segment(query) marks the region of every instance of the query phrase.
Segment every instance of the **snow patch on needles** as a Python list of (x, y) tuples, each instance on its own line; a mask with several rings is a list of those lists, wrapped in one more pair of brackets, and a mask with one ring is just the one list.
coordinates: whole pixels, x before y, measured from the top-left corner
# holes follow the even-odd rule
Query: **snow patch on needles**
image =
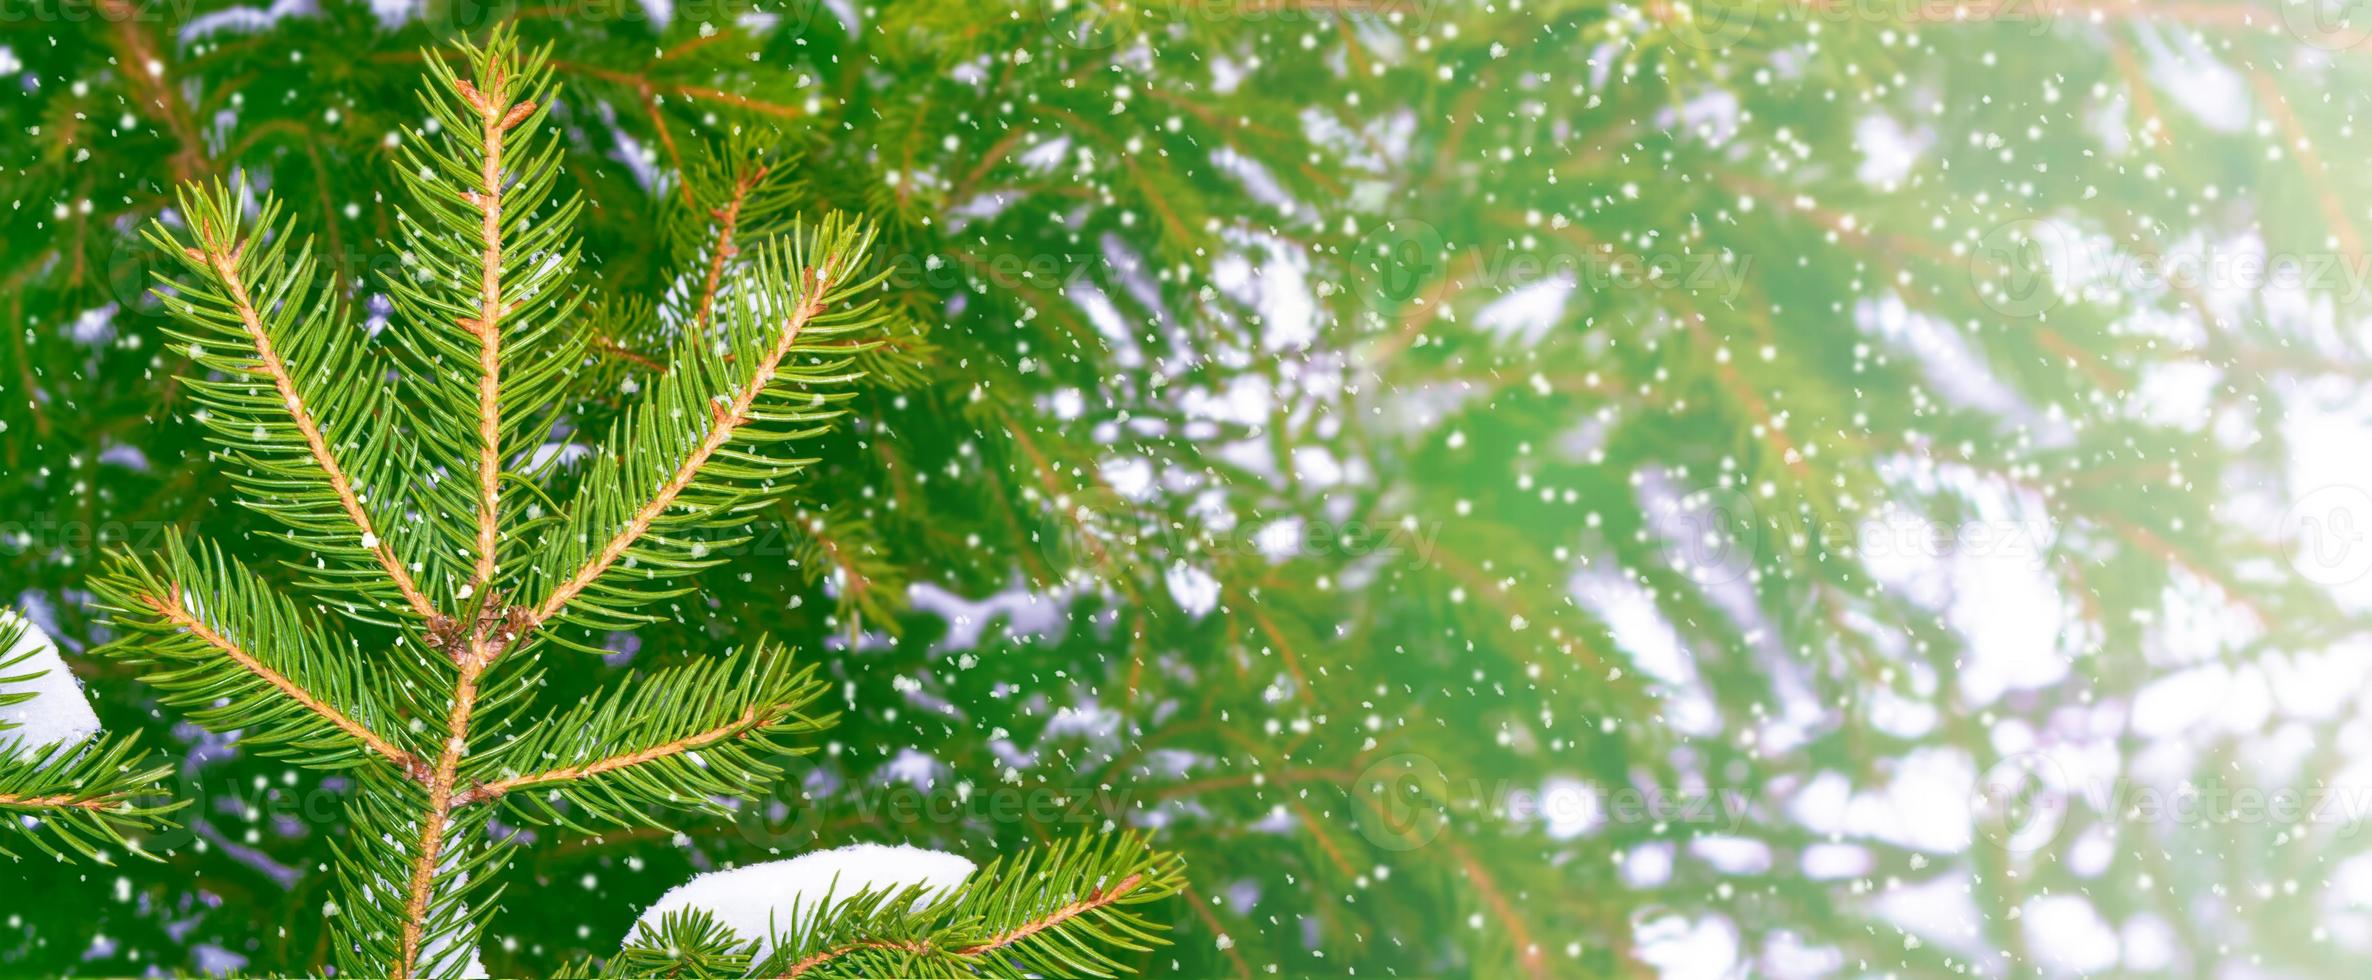
[(973, 862), (958, 855), (901, 845), (857, 844), (782, 860), (701, 874), (667, 892), (641, 915), (636, 928), (656, 930), (665, 914), (689, 908), (703, 908), (745, 940), (759, 940), (758, 958), (770, 954), (774, 936), (797, 931), (829, 898), (836, 902), (867, 891), (895, 891), (918, 885), (925, 888), (921, 901), (931, 901), (960, 885), (977, 869)]
[(26, 749), (82, 741), (100, 732), (100, 725), (78, 682), (60, 656), (52, 639), (41, 627), (12, 610), (0, 609), (0, 640), (14, 633), (15, 638), (0, 655), (0, 693), (32, 693), (32, 699), (10, 704), (0, 704), (0, 741), (22, 740)]

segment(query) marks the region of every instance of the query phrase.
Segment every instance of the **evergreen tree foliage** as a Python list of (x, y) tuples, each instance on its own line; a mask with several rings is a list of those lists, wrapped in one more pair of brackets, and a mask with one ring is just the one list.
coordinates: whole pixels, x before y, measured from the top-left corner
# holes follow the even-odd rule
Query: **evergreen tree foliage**
[[(0, 764), (0, 809), (13, 797), (111, 801), (2, 839), (34, 894), (9, 970), (449, 973), (478, 953), (493, 973), (774, 975), (825, 952), (808, 973), (1596, 976), (1671, 967), (1676, 948), (1725, 949), (1755, 973), (2341, 972), (2364, 955), (2352, 804), (2363, 599), (2316, 567), (2317, 494), (2365, 476), (2313, 463), (2313, 421), (2361, 419), (2364, 179), (2367, 24), (2314, 0), (1876, 5), (1755, 1), (1136, 4), (1093, 2), (596, 4), (76, 1), (38, 6), (0, 31), (0, 236), (0, 592), (106, 652), (69, 651), (119, 737)], [(885, 838), (1003, 859), (954, 894), (854, 894), (770, 953), (696, 913), (635, 933), (634, 910), (691, 871)], [(2166, 785), (2335, 797), (2341, 810), (2296, 820), (2151, 817), (2118, 790)], [(1025, 924), (1110, 891), (1140, 873), (1129, 901), (999, 945)], [(2146, 722), (2185, 683), (2225, 693), (2219, 714)], [(2072, 961), (2049, 928), (2098, 922), (2118, 956)], [(1946, 908), (1942, 927), (1901, 914), (1912, 897)]]
[(1151, 852), (1136, 834), (1121, 834), (1104, 841), (1085, 836), (981, 868), (959, 886), (937, 896), (922, 887), (825, 895), (764, 943), (740, 936), (699, 908), (666, 914), (655, 927), (643, 924), (609, 966), (608, 976), (949, 977), (1113, 976), (1126, 968), (1105, 951), (1145, 952), (1165, 943), (1159, 923), (1134, 908), (1172, 896), (1184, 882), (1177, 857)]
[[(139, 835), (164, 825), (179, 804), (157, 800), (158, 784), (168, 770), (151, 762), (132, 736), (114, 736), (36, 744), (23, 732), (24, 725), (0, 717), (0, 817), (6, 817), (9, 836), (0, 837), (0, 857), (19, 857), (8, 845), (12, 840), (58, 858), (73, 856), (109, 863), (119, 849), (138, 854)], [(22, 652), (0, 657), (0, 708), (35, 701), (35, 694), (24, 686), (46, 673), (31, 663), (39, 649), (24, 644)], [(30, 628), (20, 617), (0, 611), (0, 652), (17, 651)]]

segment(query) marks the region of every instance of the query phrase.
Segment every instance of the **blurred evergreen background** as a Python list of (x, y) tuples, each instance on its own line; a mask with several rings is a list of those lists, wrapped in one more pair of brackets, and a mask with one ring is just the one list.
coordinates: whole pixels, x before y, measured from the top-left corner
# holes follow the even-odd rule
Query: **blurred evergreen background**
[[(555, 51), (570, 188), (585, 195), (585, 276), (627, 294), (661, 294), (705, 217), (681, 176), (720, 148), (764, 152), (793, 171), (784, 213), (858, 209), (879, 220), (905, 347), (928, 366), (874, 379), (773, 526), (670, 616), (549, 677), (558, 691), (771, 634), (823, 664), (845, 713), (826, 754), (737, 822), (689, 835), (535, 833), (483, 951), (496, 976), (613, 952), (642, 907), (696, 871), (860, 841), (911, 842), (980, 857), (1113, 824), (1145, 827), (1190, 862), (1172, 946), (1136, 961), (1151, 975), (2343, 974), (2372, 950), (2365, 611), (2372, 598), (2372, 402), (2364, 395), (2372, 13), (2324, 0), (1649, 0), (1243, 0), (891, 2), (0, 0), (0, 595), (60, 639), (106, 723), (176, 755), (186, 828), (149, 841), (160, 862), (10, 864), (0, 973), (315, 972), (343, 786), (175, 724), (123, 666), (86, 654), (108, 638), (84, 585), (100, 555), (187, 528), (279, 560), (199, 437), (149, 285), (165, 264), (136, 233), (187, 179), (221, 178), (279, 194), (372, 322), (385, 319), (396, 134), (418, 124), (422, 59), (504, 21)], [(589, 311), (600, 354), (572, 377), (576, 415), (597, 433), (675, 326), (649, 307)]]

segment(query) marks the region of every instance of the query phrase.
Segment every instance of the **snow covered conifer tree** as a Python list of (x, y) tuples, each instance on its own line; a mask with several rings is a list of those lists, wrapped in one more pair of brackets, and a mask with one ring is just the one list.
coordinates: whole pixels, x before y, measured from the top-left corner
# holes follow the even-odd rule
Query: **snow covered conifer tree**
[[(561, 472), (547, 443), (574, 431), (558, 397), (594, 341), (570, 230), (581, 203), (554, 193), (560, 159), (546, 117), (553, 98), (547, 58), (500, 30), (454, 63), (429, 56), (422, 104), (432, 125), (409, 134), (399, 155), (401, 265), (385, 278), (393, 313), (383, 332), (358, 321), (278, 202), (223, 182), (183, 189), (174, 221), (150, 233), (185, 269), (161, 288), (176, 344), (197, 367), (187, 380), (243, 503), (277, 523), (298, 581), (287, 589), (214, 544), (171, 534), (153, 554), (122, 554), (98, 586), (124, 635), (111, 652), (147, 665), (147, 680), (200, 726), (239, 733), (238, 744), (352, 780), (348, 830), (336, 855), (332, 958), (344, 974), (407, 977), (475, 973), (482, 930), (504, 899), (493, 885), (523, 826), (674, 826), (676, 811), (725, 817), (733, 801), (759, 796), (834, 723), (813, 668), (770, 640), (642, 673), (565, 706), (539, 697), (544, 675), (596, 651), (586, 636), (650, 621), (800, 477), (802, 442), (826, 430), (881, 339), (868, 225), (841, 213), (760, 235), (724, 206), (691, 317), (656, 374), (577, 471)], [(1128, 910), (1178, 888), (1178, 860), (1126, 834), (1012, 859), (919, 904), (910, 892), (851, 894), (805, 917), (791, 936), (734, 937), (701, 924), (699, 950), (764, 941), (791, 974), (845, 961), (900, 973), (1109, 972), (1105, 948), (1142, 948), (1156, 933)], [(127, 773), (44, 796), (30, 777), (12, 804), (83, 807), (57, 834), (75, 848), (153, 810), (88, 808), (155, 773)], [(83, 772), (121, 754), (93, 753)]]

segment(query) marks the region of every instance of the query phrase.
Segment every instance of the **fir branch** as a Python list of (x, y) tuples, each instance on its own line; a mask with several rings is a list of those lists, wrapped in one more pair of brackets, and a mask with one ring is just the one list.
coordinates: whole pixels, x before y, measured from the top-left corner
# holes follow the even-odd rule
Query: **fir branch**
[(596, 339), (593, 343), (593, 349), (598, 353), (628, 362), (653, 373), (664, 373), (667, 369), (665, 364), (629, 349), (612, 339), (604, 337)]
[[(657, 601), (690, 589), (666, 581), (722, 562), (714, 553), (771, 511), (813, 459), (796, 454), (842, 413), (849, 383), (874, 371), (912, 385), (929, 346), (918, 329), (885, 343), (878, 289), (888, 273), (864, 273), (874, 228), (841, 214), (782, 226), (796, 198), (780, 158), (737, 153), (694, 200), (713, 200), (714, 239), (673, 280), (699, 289), (687, 333), (583, 470), (554, 477), (546, 441), (577, 427), (558, 413), (595, 338), (577, 323), (575, 197), (553, 202), (563, 148), (542, 123), (555, 101), (544, 59), (503, 28), (459, 59), (429, 58), (423, 102), (432, 123), (396, 144), (397, 173), (412, 198), (392, 218), (403, 267), (385, 282), (392, 313), (385, 331), (357, 330), (267, 198), (250, 223), (246, 200), (223, 187), (183, 195), (195, 241), (176, 250), (200, 281), (162, 294), (193, 359), (219, 377), (190, 379), (208, 425), (248, 471), (231, 477), (315, 559), (306, 573), (373, 601), (318, 608), (373, 627), (374, 657), (215, 548), (169, 538), (162, 557), (120, 558), (100, 587), (131, 655), (157, 666), (149, 680), (196, 722), (356, 780), (351, 832), (338, 845), (337, 955), (342, 973), (406, 977), (459, 972), (483, 930), (511, 844), (495, 833), (496, 812), (538, 821), (659, 824), (661, 807), (720, 814), (762, 793), (837, 715), (808, 711), (827, 686), (771, 645), (631, 677), (556, 713), (528, 716), (543, 641), (571, 643), (581, 629), (651, 621)], [(1124, 908), (1174, 889), (1175, 858), (1137, 859), (1084, 844), (998, 872), (920, 931), (902, 926), (871, 936), (889, 944), (836, 953), (801, 971), (860, 969), (885, 957), (996, 972), (1021, 962), (1069, 973), (1112, 972), (1100, 948), (1142, 948), (1152, 929)], [(862, 518), (815, 533), (865, 604), (898, 569), (874, 573), (840, 535), (874, 537)], [(115, 814), (98, 802), (12, 790), (13, 802)], [(521, 483), (538, 503), (504, 507), (504, 480)], [(719, 938), (687, 921), (677, 938), (697, 946)], [(377, 336), (396, 354), (379, 364)]]
[[(297, 528), (299, 544), (321, 554), (354, 550), (352, 543), (324, 541), (325, 521), (302, 496), (292, 502), (275, 499), (277, 490), (308, 489), (315, 479), (351, 525), (352, 539), (391, 580), (405, 607), (424, 620), (436, 613), (390, 541), (382, 538), (356, 483), (338, 458), (317, 404), (298, 383), (299, 368), (284, 355), (277, 335), (316, 355), (319, 362), (305, 367), (334, 401), (356, 403), (338, 416), (348, 420), (372, 417), (378, 400), (367, 377), (336, 377), (359, 366), (355, 347), (335, 340), (327, 299), (308, 301), (312, 263), (308, 243), (292, 263), (281, 263), (287, 235), (276, 223), (278, 203), (266, 197), (250, 226), (244, 197), (218, 181), (208, 190), (184, 189), (177, 198), (198, 244), (184, 247), (159, 223), (150, 234), (159, 246), (182, 256), (220, 291), (185, 292), (173, 303), (190, 322), (210, 325), (245, 342), (253, 357), (234, 359), (206, 355), (204, 338), (183, 335), (194, 358), (233, 375), (230, 383), (188, 382), (221, 417), (211, 420), (226, 442), (255, 461), (267, 476), (246, 481), (263, 508)], [(278, 445), (273, 433), (281, 424), (265, 417), (279, 415), (301, 440), (301, 456)], [(270, 384), (269, 396), (253, 390), (256, 377)], [(251, 292), (251, 286), (261, 286), (261, 302)]]
[(183, 629), (202, 643), (219, 651), (222, 655), (285, 695), (291, 700), (359, 740), (367, 747), (404, 769), (418, 765), (417, 760), (331, 705), (314, 696), (207, 625), (187, 610), (180, 585), (169, 586), (167, 596), (143, 595), (139, 599), (161, 618)]
[(1103, 836), (1087, 835), (985, 866), (957, 888), (935, 901), (920, 902), (920, 889), (863, 892), (836, 902), (828, 896), (817, 910), (789, 924), (760, 972), (777, 978), (882, 976), (938, 977), (1113, 976), (1127, 971), (1107, 950), (1143, 950), (1162, 943), (1161, 928), (1131, 908), (1164, 899), (1183, 887), (1183, 863), (1174, 853), (1150, 851), (1141, 835), (1132, 832)]
[(393, 708), (378, 703), (374, 692), (378, 684), (399, 679), (374, 673), (354, 651), (321, 638), (321, 631), (247, 569), (204, 544), (194, 550), (176, 534), (169, 535), (154, 567), (135, 557), (123, 557), (97, 585), (114, 618), (130, 635), (106, 648), (156, 668), (146, 678), (164, 692), (166, 702), (188, 708), (192, 720), (215, 731), (242, 731), (247, 742), (267, 746), (312, 767), (338, 769), (379, 757), (406, 771), (419, 769), (419, 759), (380, 732), (396, 730)]
[[(573, 782), (686, 754), (718, 741), (741, 735), (771, 720), (753, 707), (722, 724), (672, 739), (657, 745), (580, 764), (510, 777), (479, 785), (464, 793), (458, 802), (462, 805), (493, 799), (517, 789), (553, 783)], [(807, 725), (803, 729), (812, 730), (823, 726)]]
[(456, 813), (436, 823), (437, 857), (428, 864), (435, 869), (427, 895), (415, 897), (413, 876), (406, 871), (418, 860), (428, 796), (421, 782), (368, 773), (346, 809), (353, 826), (338, 850), (339, 907), (332, 923), (337, 934), (340, 972), (358, 975), (458, 976), (478, 945), (483, 913), (499, 900), (498, 872), (511, 854), (512, 845), (492, 839), (486, 809)]
[(655, 928), (644, 923), (608, 965), (608, 975), (629, 977), (739, 978), (747, 976), (757, 943), (753, 940), (744, 940), (703, 909), (692, 908), (666, 913)]
[(118, 797), (108, 797), (82, 798), (75, 794), (63, 793), (41, 796), (32, 796), (10, 793), (0, 793), (0, 808), (15, 808), (29, 810), (54, 809), (104, 810), (120, 806), (125, 801)]
[(206, 156), (206, 141), (202, 139), (177, 86), (163, 74), (163, 62), (145, 31), (149, 17), (131, 0), (98, 0), (98, 19), (110, 25), (109, 47), (116, 53), (116, 67), (138, 91), (138, 102), (145, 103), (173, 134), (175, 147), (172, 157), (175, 178), (184, 181), (195, 180), (212, 166)]
[(895, 633), (900, 629), (895, 602), (908, 592), (903, 568), (890, 558), (893, 549), (872, 522), (824, 507), (783, 507), (783, 520), (789, 525), (791, 558), (810, 585), (832, 584), (836, 600), (835, 609), (850, 637), (869, 627)]
[[(102, 736), (94, 740), (61, 741), (41, 746), (28, 746), (22, 737), (6, 734), (22, 726), (0, 719), (0, 816), (0, 823), (22, 833), (44, 852), (62, 858), (69, 851), (91, 859), (105, 861), (104, 847), (121, 846), (148, 858), (128, 834), (165, 827), (170, 814), (186, 802), (162, 801), (161, 780), (172, 772), (169, 765), (141, 766), (135, 738)], [(8, 691), (4, 685), (34, 680), (44, 675), (44, 670), (10, 675), (3, 673), (22, 666), (44, 647), (29, 646), (19, 655), (0, 660), (0, 706), (26, 703), (36, 697), (31, 691)], [(0, 657), (19, 646), (29, 627), (12, 613), (0, 612)], [(0, 856), (17, 857), (2, 842)]]
[[(160, 782), (173, 771), (169, 765), (144, 763), (145, 752), (132, 737), (102, 736), (91, 742), (62, 742), (28, 749), (20, 739), (0, 738), (0, 823), (25, 836), (42, 852), (62, 858), (70, 853), (106, 863), (105, 848), (122, 847), (143, 857), (156, 857), (140, 849), (132, 835), (168, 826), (170, 815), (187, 802), (163, 800)], [(0, 857), (18, 857), (5, 844), (7, 836), (0, 833)]]
[[(849, 302), (880, 279), (856, 277), (871, 233), (834, 215), (810, 237), (794, 233), (792, 242), (768, 248), (751, 270), (756, 288), (736, 294), (736, 322), (717, 345), (692, 345), (660, 380), (653, 394), (611, 439), (611, 448), (581, 494), (591, 507), (553, 531), (539, 567), (572, 568), (530, 609), (529, 623), (548, 623), (577, 606), (592, 605), (587, 625), (635, 621), (607, 600), (637, 594), (596, 588), (631, 553), (656, 566), (687, 570), (715, 563), (689, 542), (653, 533), (659, 527), (691, 529), (723, 522), (738, 523), (755, 483), (777, 484), (807, 462), (727, 449), (737, 439), (755, 444), (780, 441), (814, 431), (771, 431), (766, 423), (815, 423), (829, 416), (815, 410), (827, 401), (812, 388), (847, 376), (836, 373), (848, 360), (795, 366), (792, 355), (821, 350), (801, 341), (812, 333), (841, 334), (873, 326), (872, 304)], [(605, 532), (601, 514), (613, 501), (644, 486), (649, 495)], [(668, 432), (705, 416), (705, 431), (687, 443), (667, 434), (657, 446), (644, 443), (647, 434)], [(781, 492), (778, 486), (755, 491), (767, 497)], [(668, 511), (680, 507), (687, 513), (669, 518)], [(602, 541), (587, 553), (583, 542)], [(588, 589), (603, 601), (588, 603)]]
[(928, 940), (901, 942), (897, 940), (861, 940), (807, 954), (780, 974), (780, 978), (795, 978), (816, 971), (832, 961), (868, 949), (888, 949), (921, 959), (938, 954), (949, 956), (982, 956), (1055, 928), (1063, 928), (1063, 924), (1124, 899), (1147, 880), (1141, 876), (1127, 876), (1111, 887), (1100, 887), (1079, 900), (983, 940), (951, 949), (942, 949)]
[[(516, 518), (501, 502), (506, 468), (532, 458), (551, 430), (567, 371), (579, 364), (591, 338), (570, 324), (585, 295), (572, 284), (579, 248), (569, 234), (582, 203), (572, 195), (547, 208), (559, 181), (560, 147), (544, 125), (555, 99), (545, 52), (527, 52), (507, 29), (467, 53), (468, 79), (441, 59), (430, 59), (421, 101), (436, 125), (431, 136), (415, 131), (399, 152), (409, 206), (397, 210), (404, 252), (414, 268), (388, 278), (388, 294), (406, 328), (389, 332), (415, 368), (406, 379), (420, 387), (417, 431), (428, 452), (459, 478), (436, 482), (429, 506), (469, 520), (429, 522), (444, 544), (440, 554), (467, 556), (447, 587), (462, 606), (492, 607), (502, 572), (501, 550)], [(458, 621), (471, 618), (463, 609), (450, 611)]]
[(565, 801), (591, 818), (609, 823), (662, 825), (646, 812), (661, 805), (727, 814), (714, 800), (759, 795), (781, 776), (778, 759), (811, 751), (789, 740), (825, 730), (837, 720), (835, 715), (812, 716), (803, 711), (826, 690), (812, 667), (797, 667), (788, 653), (761, 640), (752, 650), (637, 676), (630, 682), (591, 696), (567, 711), (535, 722), (524, 735), (470, 760), (465, 776), (475, 784), (456, 801), (457, 807), (516, 794), (513, 809), (534, 822), (578, 823), (553, 808), (550, 801)]

